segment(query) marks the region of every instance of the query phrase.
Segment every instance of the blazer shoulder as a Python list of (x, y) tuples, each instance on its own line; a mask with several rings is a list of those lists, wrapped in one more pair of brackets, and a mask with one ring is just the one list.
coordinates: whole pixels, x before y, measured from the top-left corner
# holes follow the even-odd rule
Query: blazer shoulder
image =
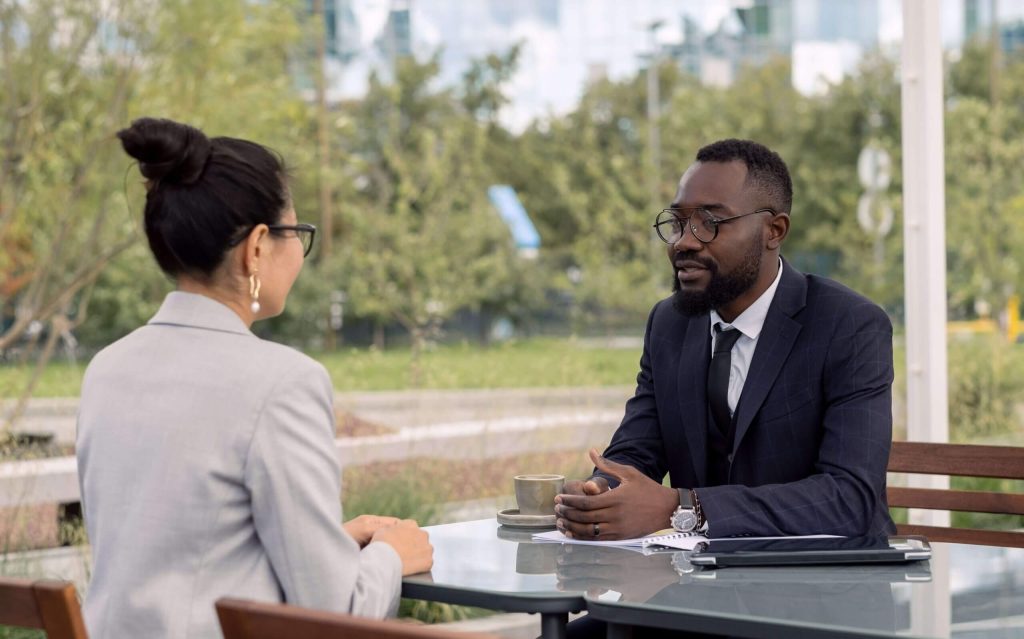
[(260, 365), (271, 371), (277, 370), (279, 377), (300, 378), (321, 378), (329, 380), (329, 375), (323, 364), (295, 348), (279, 343), (257, 338), (256, 355), (261, 360)]
[(807, 306), (818, 309), (821, 313), (846, 315), (853, 319), (859, 318), (874, 321), (881, 321), (891, 326), (891, 320), (882, 307), (870, 299), (839, 282), (822, 276), (807, 274)]
[(659, 301), (653, 306), (650, 312), (648, 322), (648, 328), (653, 329), (669, 325), (675, 325), (688, 320), (675, 307), (673, 303), (673, 297), (670, 296)]

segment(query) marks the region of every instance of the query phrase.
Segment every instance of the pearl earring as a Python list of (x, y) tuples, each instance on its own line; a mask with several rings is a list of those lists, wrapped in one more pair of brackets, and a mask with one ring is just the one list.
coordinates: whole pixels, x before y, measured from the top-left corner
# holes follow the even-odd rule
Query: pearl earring
[(261, 285), (261, 283), (259, 279), (254, 272), (249, 278), (250, 288), (250, 295), (252, 299), (250, 307), (253, 314), (257, 314), (262, 309), (258, 299)]

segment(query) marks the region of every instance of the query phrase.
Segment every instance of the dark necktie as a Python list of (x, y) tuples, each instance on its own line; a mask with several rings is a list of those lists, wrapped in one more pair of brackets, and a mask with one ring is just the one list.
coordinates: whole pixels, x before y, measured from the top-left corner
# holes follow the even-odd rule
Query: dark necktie
[(735, 343), (742, 333), (738, 330), (731, 328), (723, 331), (720, 324), (715, 325), (715, 344), (713, 356), (708, 371), (707, 386), (708, 400), (712, 416), (719, 430), (724, 434), (729, 433), (731, 419), (728, 401), (728, 392), (731, 367), (731, 351)]

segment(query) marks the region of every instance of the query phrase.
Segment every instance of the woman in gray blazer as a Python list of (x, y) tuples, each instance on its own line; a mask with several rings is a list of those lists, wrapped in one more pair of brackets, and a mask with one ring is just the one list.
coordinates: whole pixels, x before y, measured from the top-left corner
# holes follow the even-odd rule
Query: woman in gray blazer
[(174, 638), (220, 637), (213, 601), (225, 595), (382, 617), (397, 610), (401, 576), (430, 569), (433, 552), (426, 535), (415, 523), (380, 517), (361, 517), (341, 526), (340, 469), (335, 456), (331, 381), (322, 365), (295, 350), (257, 338), (249, 329), (252, 322), (279, 314), (313, 242), (315, 227), (297, 223), (281, 160), (259, 144), (234, 138), (208, 138), (199, 130), (172, 121), (143, 118), (118, 134), (126, 153), (137, 159), (148, 184), (144, 218), (148, 243), (158, 264), (178, 284), (149, 323), (101, 351), (89, 365), (83, 383), (78, 421), (77, 455), (86, 526), (93, 553), (93, 572), (85, 603), (86, 624), (94, 639), (131, 637)]

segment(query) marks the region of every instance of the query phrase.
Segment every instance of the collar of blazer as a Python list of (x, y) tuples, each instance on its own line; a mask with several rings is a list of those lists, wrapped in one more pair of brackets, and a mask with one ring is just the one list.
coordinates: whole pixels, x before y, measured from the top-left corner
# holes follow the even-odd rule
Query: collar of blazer
[[(806, 305), (807, 289), (806, 276), (783, 259), (783, 273), (763, 326), (735, 414), (735, 433), (732, 452), (735, 453), (780, 372), (802, 328), (802, 323), (794, 318)], [(684, 423), (695, 472), (701, 483), (706, 482), (707, 411), (705, 386), (710, 350), (709, 315), (705, 315), (687, 320), (682, 350), (687, 356), (680, 358), (678, 377), (678, 393), (681, 415), (687, 416)]]
[(240, 317), (226, 305), (203, 295), (178, 291), (173, 291), (167, 295), (159, 310), (147, 324), (152, 325), (164, 325), (188, 327), (247, 335), (253, 335)]

